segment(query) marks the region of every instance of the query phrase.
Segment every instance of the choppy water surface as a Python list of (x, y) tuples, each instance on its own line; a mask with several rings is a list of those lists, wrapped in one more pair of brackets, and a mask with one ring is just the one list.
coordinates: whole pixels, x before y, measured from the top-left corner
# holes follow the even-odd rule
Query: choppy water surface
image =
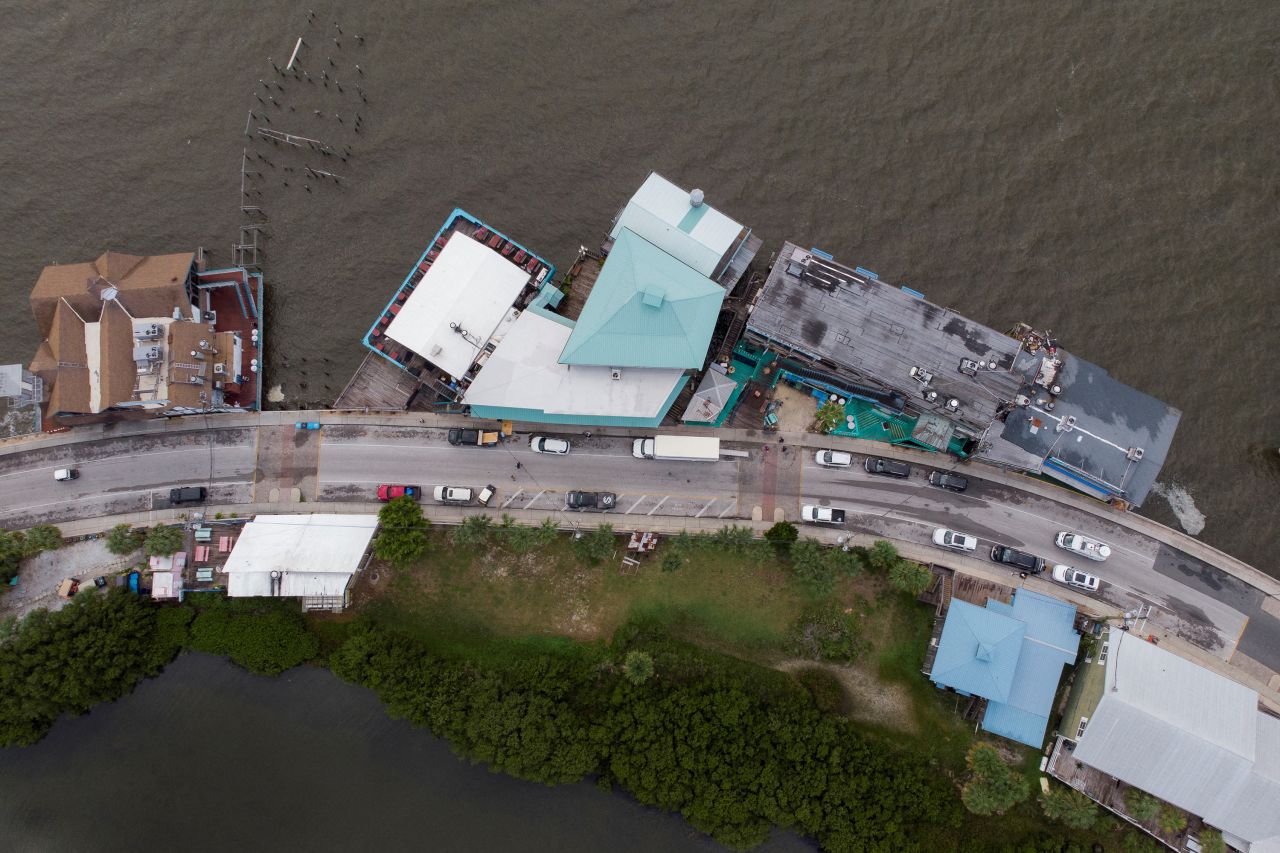
[[(145, 253), (206, 245), (227, 262), (239, 222), (241, 149), (268, 153), (255, 201), (271, 221), (268, 374), (290, 404), (331, 401), (363, 354), (357, 341), (451, 207), (462, 205), (563, 265), (581, 243), (592, 244), (650, 168), (707, 191), (708, 200), (766, 236), (766, 252), (785, 238), (822, 247), (1001, 329), (1023, 319), (1056, 332), (1070, 349), (1185, 411), (1173, 454), (1147, 512), (1172, 523), (1172, 508), (1207, 540), (1269, 570), (1280, 439), (1270, 358), (1278, 316), (1277, 146), (1280, 9), (1274, 2), (990, 3), (505, 3), (425, 4), (385, 1), (316, 7), (284, 2), (53, 3), (7, 0), (0, 49), (3, 64), (0, 225), (0, 361), (29, 360), (37, 341), (25, 300), (42, 264), (87, 259), (107, 247)], [(347, 163), (273, 148), (243, 136), (250, 108), (271, 118), (248, 122), (352, 147)], [(302, 33), (304, 69), (336, 78), (335, 86), (289, 80), (284, 89), (262, 89)], [(341, 174), (342, 185), (306, 177), (304, 165)]]

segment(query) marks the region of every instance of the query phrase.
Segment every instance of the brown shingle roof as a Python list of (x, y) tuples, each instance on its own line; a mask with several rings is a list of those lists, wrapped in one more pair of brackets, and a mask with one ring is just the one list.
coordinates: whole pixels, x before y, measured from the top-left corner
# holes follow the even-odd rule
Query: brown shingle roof
[[(213, 345), (214, 337), (207, 325), (186, 321), (170, 323), (169, 329), (170, 361), (168, 365), (169, 400), (173, 406), (200, 407), (210, 402), (212, 364), (222, 356), (214, 357), (211, 350), (204, 350), (199, 346), (201, 339)], [(192, 350), (204, 352), (204, 359), (193, 358), (190, 354)], [(190, 381), (192, 376), (200, 376), (202, 380), (198, 385)], [(206, 392), (206, 400), (200, 400), (200, 392)], [(188, 367), (177, 367), (181, 365), (196, 365), (195, 369)]]
[(31, 308), (42, 336), (48, 336), (58, 299), (66, 299), (88, 321), (96, 320), (101, 312), (101, 291), (107, 282), (118, 289), (118, 297), (134, 317), (171, 316), (175, 306), (182, 306), (185, 313), (189, 311), (184, 285), (194, 259), (194, 253), (181, 253), (153, 256), (137, 256), (108, 251), (92, 262), (49, 266), (44, 268), (31, 294)]
[(99, 369), (100, 401), (102, 409), (132, 400), (137, 377), (137, 370), (133, 357), (133, 320), (117, 302), (112, 300), (105, 303), (101, 320)]

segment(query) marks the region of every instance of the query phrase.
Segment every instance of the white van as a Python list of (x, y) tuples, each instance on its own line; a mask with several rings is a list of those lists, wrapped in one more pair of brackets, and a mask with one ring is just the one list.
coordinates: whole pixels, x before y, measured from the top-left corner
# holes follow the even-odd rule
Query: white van
[(68, 481), (76, 479), (78, 476), (78, 471), (73, 468), (55, 469), (54, 476), (55, 481)]

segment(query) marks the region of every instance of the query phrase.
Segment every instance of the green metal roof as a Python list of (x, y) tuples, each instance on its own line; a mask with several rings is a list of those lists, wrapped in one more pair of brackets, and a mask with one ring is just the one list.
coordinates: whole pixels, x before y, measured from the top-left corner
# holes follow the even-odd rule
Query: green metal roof
[(702, 368), (724, 295), (722, 287), (624, 227), (619, 233), (559, 360), (563, 364), (595, 365), (617, 367)]

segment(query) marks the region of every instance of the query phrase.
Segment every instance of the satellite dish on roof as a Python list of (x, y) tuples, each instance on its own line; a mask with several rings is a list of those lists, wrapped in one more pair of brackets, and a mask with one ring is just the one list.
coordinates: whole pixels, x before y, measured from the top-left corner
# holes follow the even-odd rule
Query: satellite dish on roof
[(702, 205), (704, 201), (704, 192), (700, 189), (695, 189), (690, 192), (689, 199), (690, 205), (693, 207), (698, 207)]

